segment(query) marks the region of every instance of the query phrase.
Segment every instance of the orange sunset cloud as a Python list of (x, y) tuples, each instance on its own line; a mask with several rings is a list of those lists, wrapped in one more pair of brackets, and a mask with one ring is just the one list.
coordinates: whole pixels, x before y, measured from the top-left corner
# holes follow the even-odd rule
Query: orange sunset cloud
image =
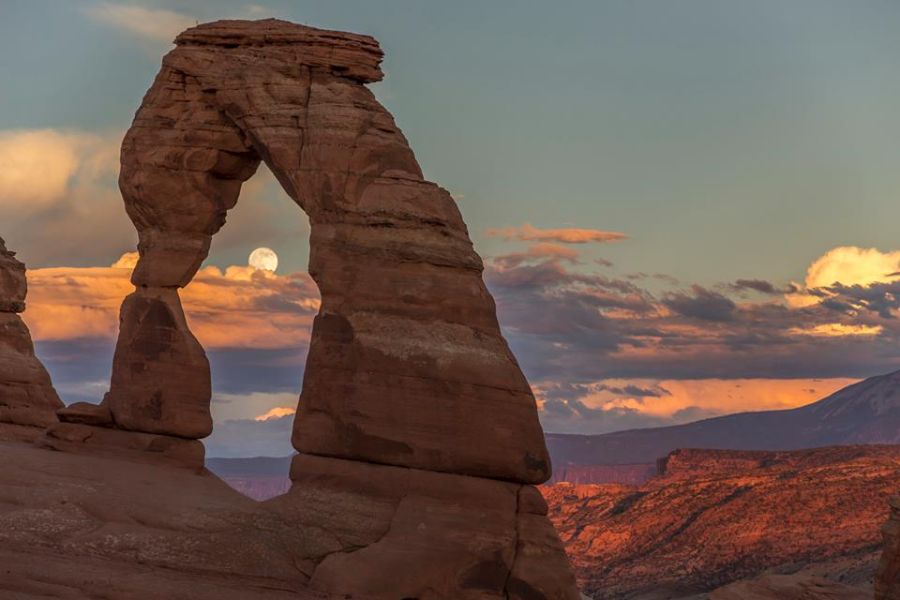
[(593, 229), (573, 228), (540, 229), (526, 223), (519, 227), (496, 228), (488, 229), (485, 233), (491, 237), (499, 237), (509, 240), (526, 241), (553, 242), (569, 244), (602, 243), (622, 240), (628, 237), (623, 233)]
[[(658, 419), (659, 425), (668, 422), (675, 424), (718, 415), (750, 411), (781, 410), (794, 408), (815, 402), (859, 380), (854, 378), (800, 379), (706, 379), (690, 380), (608, 379), (591, 384), (579, 385), (578, 402), (589, 410), (601, 412), (628, 411), (645, 417)], [(543, 409), (548, 395), (553, 395), (555, 384), (547, 381), (534, 386), (539, 404)]]
[[(298, 345), (308, 341), (312, 320), (319, 307), (318, 290), (308, 274), (302, 273), (283, 276), (242, 266), (231, 266), (223, 271), (212, 265), (200, 270), (190, 285), (180, 291), (185, 312), (193, 332), (206, 348), (284, 348)], [(64, 267), (29, 270), (29, 302), (25, 316), (35, 340), (40, 341), (98, 337), (115, 338), (118, 328), (118, 311), (122, 301), (134, 289), (129, 279), (137, 253), (127, 253), (109, 267), (80, 268)]]

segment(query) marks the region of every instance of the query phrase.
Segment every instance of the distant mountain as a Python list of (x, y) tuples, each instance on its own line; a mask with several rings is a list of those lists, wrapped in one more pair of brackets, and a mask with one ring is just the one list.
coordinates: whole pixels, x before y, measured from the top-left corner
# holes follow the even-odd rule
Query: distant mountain
[(556, 470), (578, 465), (628, 465), (651, 464), (678, 448), (695, 448), (749, 450), (792, 450), (828, 446), (858, 444), (900, 444), (900, 371), (885, 375), (873, 377), (844, 388), (822, 400), (796, 409), (733, 414), (670, 427), (629, 430), (600, 435), (547, 434), (547, 441)]

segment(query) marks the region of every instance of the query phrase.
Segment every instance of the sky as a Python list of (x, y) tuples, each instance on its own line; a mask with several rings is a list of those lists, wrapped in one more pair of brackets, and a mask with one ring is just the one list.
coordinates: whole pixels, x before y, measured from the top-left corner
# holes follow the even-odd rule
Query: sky
[[(736, 411), (787, 408), (812, 402), (858, 379), (900, 368), (900, 243), (895, 236), (900, 213), (900, 82), (895, 75), (900, 53), (900, 3), (891, 1), (757, 0), (495, 2), (383, 1), (185, 1), (2, 0), (0, 9), (0, 92), (0, 234), (29, 267), (29, 306), (24, 316), (63, 400), (99, 401), (107, 388), (119, 305), (131, 289), (128, 279), (137, 237), (117, 191), (118, 145), (174, 36), (189, 25), (220, 18), (277, 18), (373, 35), (384, 48), (386, 80), (371, 87), (406, 134), (427, 178), (451, 190), (469, 227), (506, 335), (534, 389), (546, 431), (592, 433), (683, 422)], [(307, 274), (309, 222), (263, 167), (244, 189), (201, 272), (182, 294), (189, 323), (209, 354), (213, 370), (215, 432), (206, 445), (212, 456), (284, 455), (290, 451), (289, 433), (319, 293)], [(249, 268), (246, 257), (257, 247), (272, 247), (280, 261), (275, 273)]]

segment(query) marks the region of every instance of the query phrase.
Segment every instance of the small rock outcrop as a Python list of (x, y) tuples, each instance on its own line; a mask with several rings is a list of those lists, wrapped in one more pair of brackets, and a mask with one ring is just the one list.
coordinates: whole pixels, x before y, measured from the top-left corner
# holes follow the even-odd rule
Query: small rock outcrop
[(493, 300), (482, 279), (483, 268), (455, 202), (447, 191), (425, 180), (405, 137), (365, 84), (381, 80), (379, 43), (367, 36), (320, 30), (276, 20), (215, 22), (194, 27), (179, 35), (123, 141), (119, 183), (127, 211), (139, 234), (139, 259), (131, 277), (136, 289), (123, 303), (110, 388), (99, 410), (80, 407), (60, 413), (63, 422), (49, 429), (40, 444), (59, 450), (134, 456), (136, 460), (160, 459), (200, 468), (203, 438), (211, 432), (209, 363), (184, 318), (178, 291), (194, 277), (245, 182), (263, 160), (311, 222), (309, 272), (321, 291), (321, 308), (315, 320), (292, 441), (299, 454), (292, 460), (291, 490), (268, 505), (305, 535), (302, 557), (295, 558), (304, 583), (323, 593), (383, 598), (528, 599), (578, 600), (575, 579), (536, 487), (552, 475), (535, 398), (500, 329)]
[(900, 600), (900, 495), (891, 499), (891, 514), (888, 522), (883, 528), (884, 548), (875, 583), (875, 600)]
[(8, 424), (0, 432), (0, 436), (28, 438), (40, 434), (39, 429), (56, 422), (55, 411), (63, 406), (53, 386), (46, 370), (35, 355), (30, 333), (19, 313), (24, 312), (27, 287), (24, 264), (15, 258), (15, 253), (8, 250), (0, 237), (0, 424)]

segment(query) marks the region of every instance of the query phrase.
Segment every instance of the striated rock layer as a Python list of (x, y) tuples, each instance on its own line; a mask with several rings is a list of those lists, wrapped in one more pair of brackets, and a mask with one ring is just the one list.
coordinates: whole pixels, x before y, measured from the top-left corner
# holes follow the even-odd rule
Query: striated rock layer
[(891, 499), (891, 514), (888, 522), (883, 528), (884, 548), (882, 557), (879, 567), (875, 587), (875, 600), (900, 600), (900, 495)]
[(192, 280), (246, 181), (263, 160), (311, 222), (309, 272), (321, 291), (321, 307), (314, 326), (292, 441), (299, 454), (292, 460), (290, 492), (268, 504), (291, 525), (285, 541), (303, 584), (322, 592), (381, 598), (566, 600), (579, 598), (572, 572), (535, 485), (549, 479), (550, 464), (531, 389), (500, 332), (493, 300), (482, 281), (483, 266), (450, 193), (425, 179), (402, 132), (364, 84), (381, 80), (381, 50), (372, 38), (268, 20), (215, 22), (192, 28), (178, 36), (122, 143), (120, 186), (127, 211), (139, 234), (139, 259), (131, 278), (137, 290), (123, 302), (110, 390), (99, 408), (78, 407), (59, 413), (63, 422), (47, 431), (40, 445), (57, 450), (200, 468), (199, 439), (211, 433), (209, 363), (183, 316), (178, 290)]
[(769, 572), (790, 574), (803, 570), (814, 576), (825, 576), (850, 585), (867, 585), (871, 597), (871, 582), (881, 549), (880, 528), (884, 521), (886, 503), (900, 480), (900, 446), (856, 446), (785, 452), (682, 450), (669, 455), (663, 475), (640, 486), (558, 484), (544, 488), (551, 514), (585, 592), (595, 600), (618, 600), (622, 598), (678, 598), (704, 593), (734, 581)]
[(4, 241), (0, 237), (0, 423), (9, 424), (0, 431), (0, 437), (30, 438), (40, 433), (32, 428), (47, 426), (56, 421), (55, 411), (63, 406), (51, 383), (49, 375), (35, 355), (29, 330), (18, 313), (24, 312), (27, 289), (25, 273), (25, 265), (15, 258), (15, 254), (7, 249)]

